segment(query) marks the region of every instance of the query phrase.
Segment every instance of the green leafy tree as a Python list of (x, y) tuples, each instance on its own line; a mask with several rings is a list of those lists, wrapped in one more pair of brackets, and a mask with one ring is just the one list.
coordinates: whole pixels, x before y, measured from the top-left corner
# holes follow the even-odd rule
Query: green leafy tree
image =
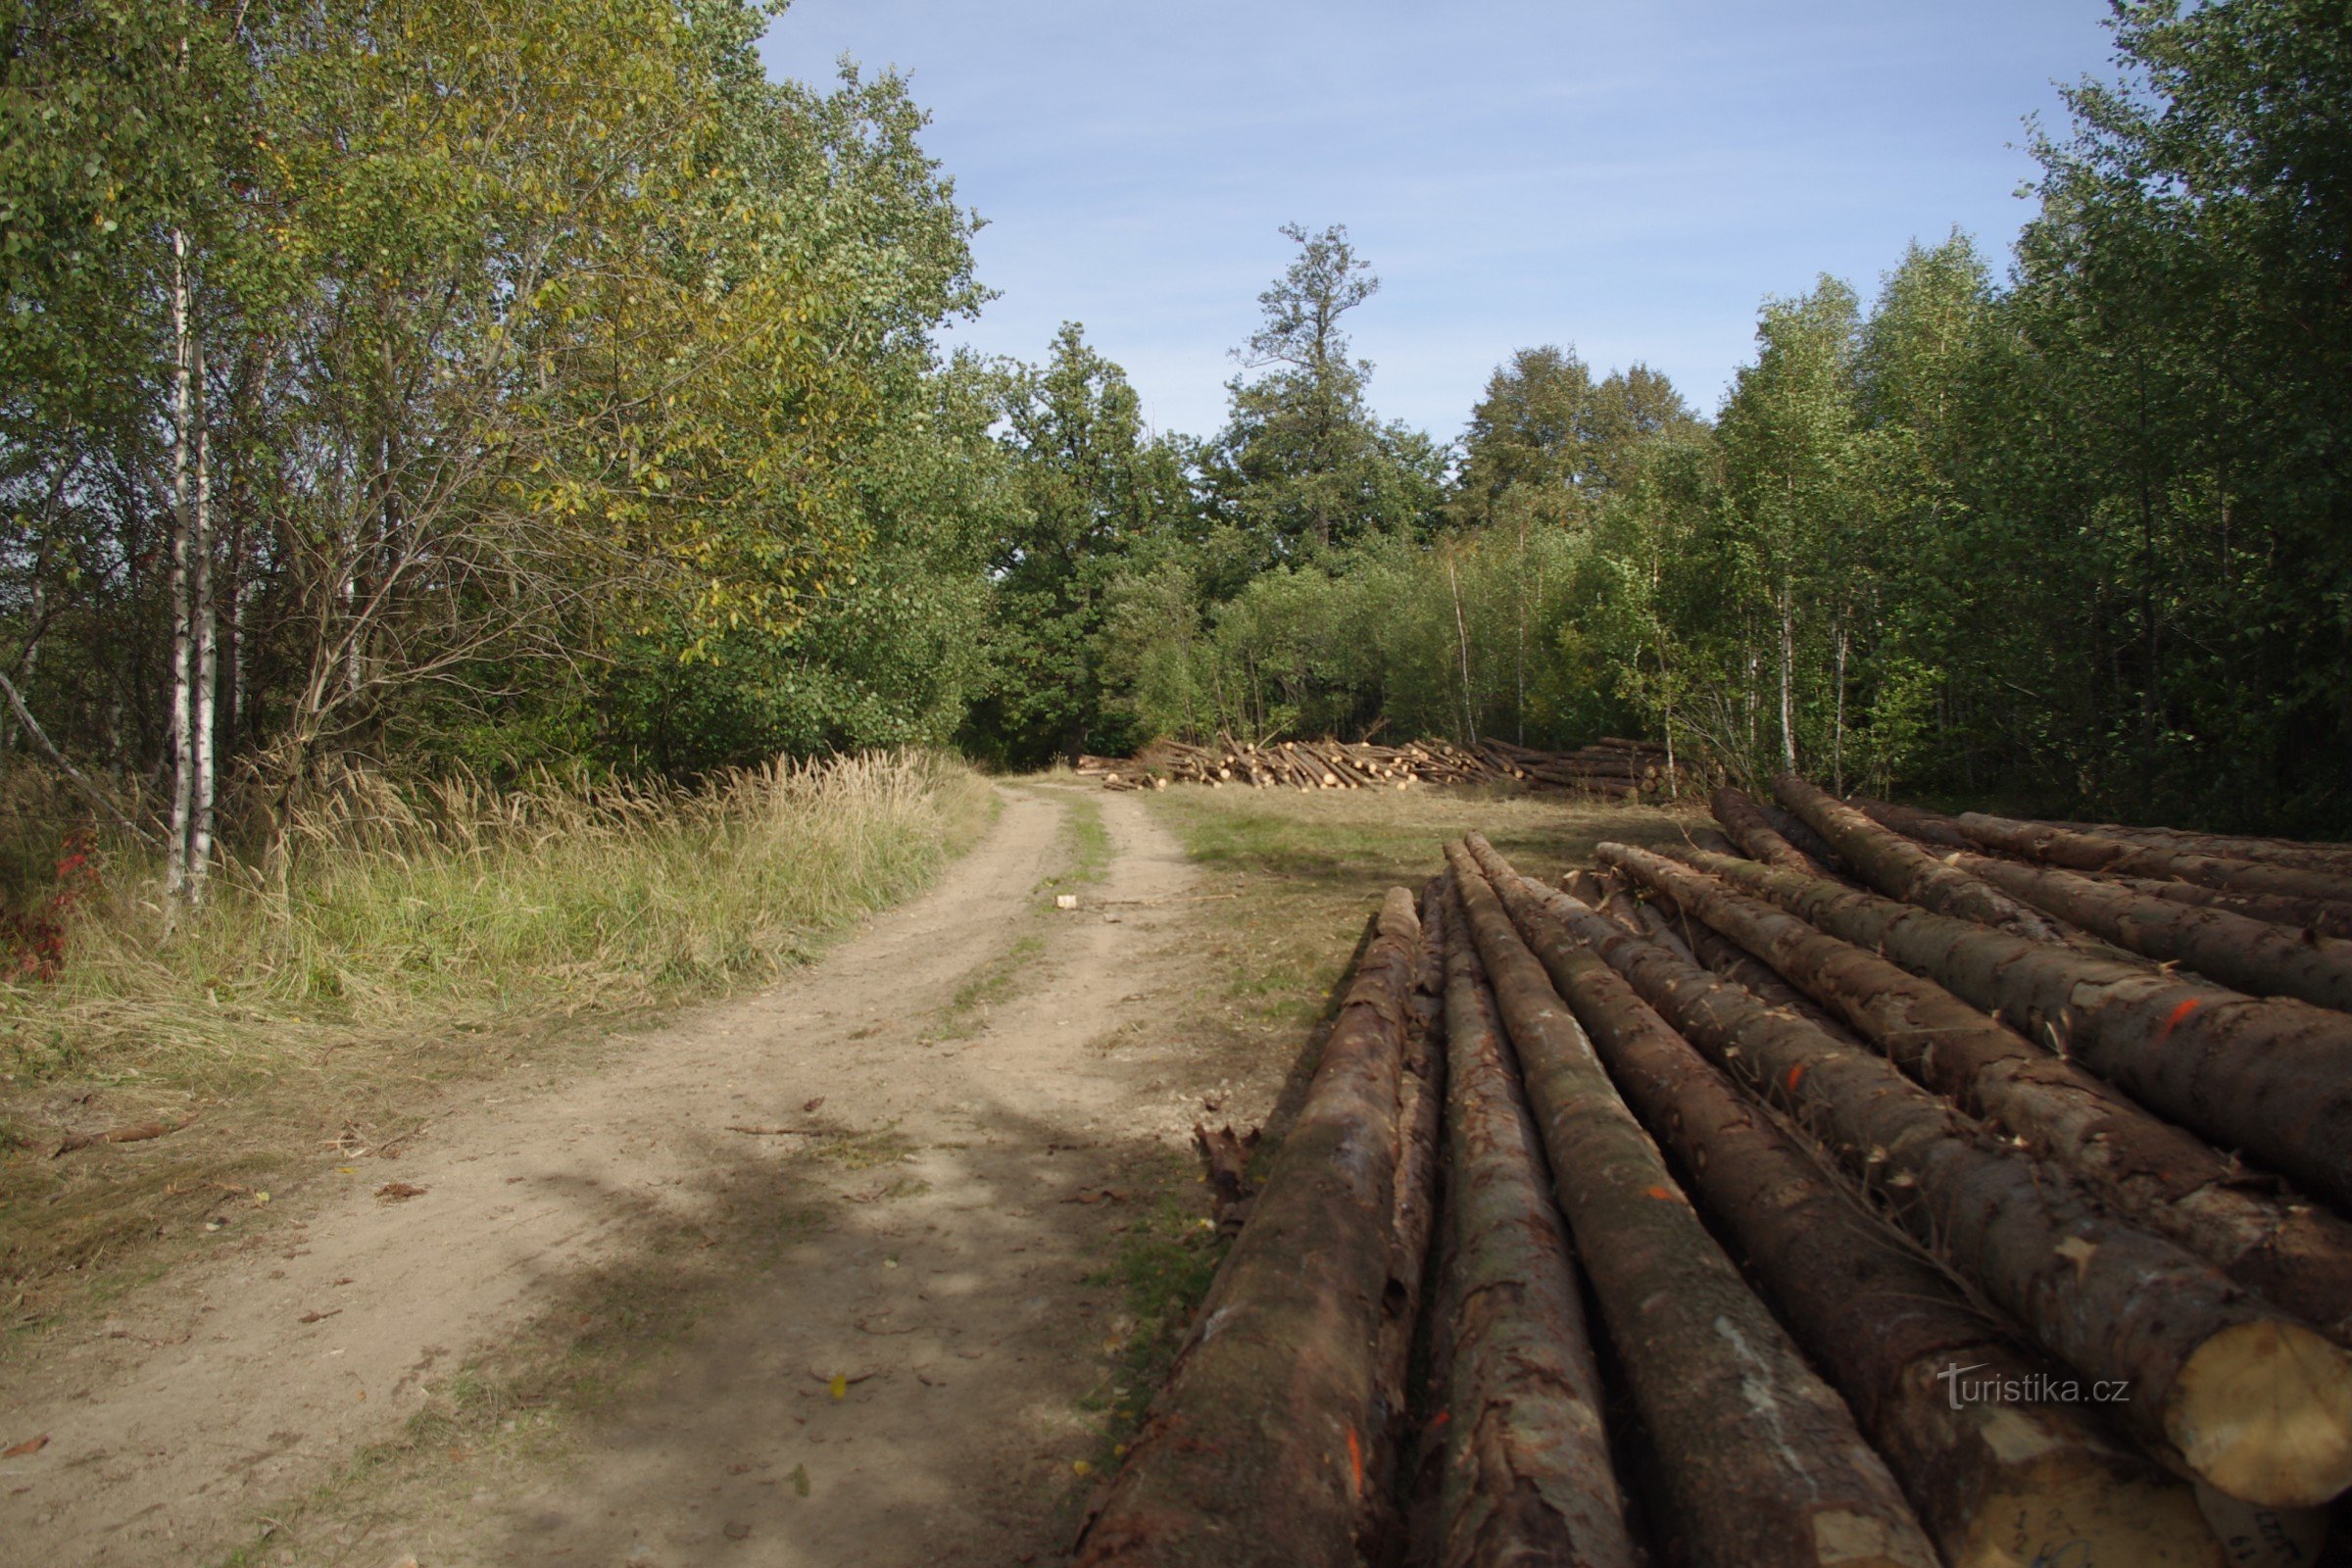
[(1440, 500), (1447, 459), (1445, 449), (1403, 426), (1378, 422), (1365, 402), (1372, 365), (1352, 357), (1343, 318), (1374, 295), (1380, 282), (1338, 224), (1314, 234), (1295, 222), (1280, 230), (1299, 251), (1284, 275), (1258, 296), (1264, 322), (1235, 358), (1263, 375), (1230, 382), (1231, 424), (1204, 456), (1205, 479), (1219, 512), (1259, 543), (1264, 564), (1293, 560), (1374, 534), (1409, 532), (1424, 526)]

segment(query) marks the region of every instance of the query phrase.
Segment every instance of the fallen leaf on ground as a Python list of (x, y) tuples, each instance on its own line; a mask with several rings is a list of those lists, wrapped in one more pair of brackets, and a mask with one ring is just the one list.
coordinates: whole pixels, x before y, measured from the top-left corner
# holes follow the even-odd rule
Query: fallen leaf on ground
[(336, 1308), (324, 1312), (313, 1311), (304, 1314), (297, 1320), (304, 1324), (310, 1324), (324, 1320), (340, 1314), (344, 1309)]
[(0, 1452), (0, 1458), (10, 1458), (28, 1455), (36, 1452), (47, 1446), (50, 1440), (48, 1435), (42, 1434), (19, 1443)]
[(797, 1495), (805, 1498), (810, 1494), (810, 1480), (805, 1463), (796, 1466), (789, 1478)]
[(375, 1196), (388, 1201), (397, 1201), (409, 1200), (426, 1193), (428, 1188), (395, 1180), (377, 1189)]
[(806, 1113), (811, 1113), (820, 1108), (825, 1102), (825, 1096), (818, 1096), (804, 1102), (802, 1109)]
[(726, 1539), (733, 1541), (742, 1541), (748, 1539), (751, 1533), (751, 1526), (747, 1523), (739, 1521), (728, 1521), (722, 1528), (722, 1533)]

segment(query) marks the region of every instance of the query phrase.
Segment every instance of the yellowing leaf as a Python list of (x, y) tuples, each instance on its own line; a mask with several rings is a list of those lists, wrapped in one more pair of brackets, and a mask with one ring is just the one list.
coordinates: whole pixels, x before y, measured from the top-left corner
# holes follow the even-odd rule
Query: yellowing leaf
[(847, 1377), (841, 1374), (835, 1374), (828, 1385), (830, 1396), (836, 1400), (846, 1399), (849, 1384)]

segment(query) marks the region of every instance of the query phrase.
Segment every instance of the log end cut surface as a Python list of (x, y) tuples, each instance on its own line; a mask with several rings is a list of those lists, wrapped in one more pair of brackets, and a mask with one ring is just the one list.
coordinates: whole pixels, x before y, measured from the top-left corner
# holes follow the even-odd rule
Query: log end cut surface
[(2200, 1512), (2192, 1489), (2166, 1475), (2114, 1454), (2102, 1457), (2078, 1444), (2056, 1442), (2042, 1411), (1995, 1404), (1978, 1409), (1975, 1434), (2008, 1464), (2000, 1485), (1985, 1490), (1963, 1543), (1947, 1543), (1953, 1568), (2018, 1568), (2022, 1565), (2073, 1561), (2150, 1568), (2221, 1568), (2227, 1559)]
[(2352, 1486), (2352, 1357), (2308, 1329), (2272, 1318), (2234, 1325), (2205, 1342), (2179, 1374), (2164, 1413), (2166, 1432), (2191, 1466), (2214, 1486), (2237, 1497), (2272, 1507), (2308, 1507), (2325, 1503)]

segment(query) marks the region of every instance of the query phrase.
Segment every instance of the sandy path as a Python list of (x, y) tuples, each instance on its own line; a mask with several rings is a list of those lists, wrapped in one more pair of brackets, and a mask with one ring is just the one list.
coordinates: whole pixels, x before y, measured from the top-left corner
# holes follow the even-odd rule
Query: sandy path
[[(632, 1045), (600, 1072), (536, 1092), (497, 1088), (416, 1139), (396, 1162), (363, 1161), (347, 1195), (137, 1294), (109, 1323), (47, 1350), (0, 1391), (9, 1434), (48, 1433), (49, 1446), (0, 1471), (0, 1535), (15, 1562), (154, 1564), (210, 1560), (402, 1423), (452, 1369), (528, 1322), (612, 1298), (633, 1271), (716, 1267), (725, 1287), (620, 1405), (580, 1423), (563, 1458), (495, 1466), (461, 1495), (405, 1496), (271, 1540), (263, 1562), (581, 1563), (908, 1564), (1051, 1560), (1061, 1547), (1072, 1465), (1094, 1443), (1076, 1401), (1107, 1384), (1117, 1295), (1080, 1279), (1113, 1253), (1121, 1204), (1069, 1201), (1182, 1145), (1210, 1070), (1148, 1028), (1154, 999), (1185, 983), (1178, 928), (1204, 915), (1177, 848), (1133, 800), (1100, 796), (1115, 856), (1078, 912), (1054, 913), (1036, 888), (1061, 861), (1062, 791), (1017, 788), (985, 841), (919, 901), (875, 920), (809, 970), (763, 994), (705, 1009)], [(808, 1139), (729, 1132), (728, 1125), (826, 1127), (853, 1136), (812, 1156)], [(959, 992), (986, 976), (1011, 977), (1001, 1002), (952, 1012)], [(425, 1190), (401, 1202), (370, 1196), (390, 1179)]]

